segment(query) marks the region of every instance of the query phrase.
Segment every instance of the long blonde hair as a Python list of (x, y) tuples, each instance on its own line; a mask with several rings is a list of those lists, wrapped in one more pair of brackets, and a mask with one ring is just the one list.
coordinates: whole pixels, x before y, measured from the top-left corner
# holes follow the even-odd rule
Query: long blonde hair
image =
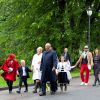
[(98, 50), (98, 55), (100, 55), (100, 52), (98, 48), (96, 48), (93, 52), (93, 56), (97, 55), (96, 54), (95, 51)]

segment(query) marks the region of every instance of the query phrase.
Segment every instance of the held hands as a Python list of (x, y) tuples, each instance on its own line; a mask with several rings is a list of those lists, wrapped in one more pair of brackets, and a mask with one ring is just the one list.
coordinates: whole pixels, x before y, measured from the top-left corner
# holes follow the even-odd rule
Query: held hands
[(53, 72), (57, 70), (56, 69), (54, 66), (52, 69)]
[(75, 68), (77, 66), (73, 65), (75, 66), (71, 66), (71, 69)]
[(81, 65), (82, 64), (75, 64), (74, 67), (75, 69), (75, 67), (79, 67), (80, 69)]

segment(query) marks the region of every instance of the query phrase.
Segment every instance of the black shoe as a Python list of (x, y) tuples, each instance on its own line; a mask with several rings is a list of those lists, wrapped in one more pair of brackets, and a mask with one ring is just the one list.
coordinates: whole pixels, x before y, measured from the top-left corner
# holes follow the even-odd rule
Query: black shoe
[(28, 90), (26, 90), (23, 92), (28, 92)]
[(100, 82), (97, 84), (100, 85)]
[(19, 91), (15, 91), (19, 94), (22, 92)]
[(34, 90), (33, 93), (37, 93), (37, 90)]
[(39, 93), (39, 96), (46, 96), (46, 93), (41, 93), (43, 92)]
[(55, 93), (57, 92), (53, 91), (52, 90), (51, 95), (55, 95)]
[(94, 84), (91, 86), (96, 86), (96, 84)]

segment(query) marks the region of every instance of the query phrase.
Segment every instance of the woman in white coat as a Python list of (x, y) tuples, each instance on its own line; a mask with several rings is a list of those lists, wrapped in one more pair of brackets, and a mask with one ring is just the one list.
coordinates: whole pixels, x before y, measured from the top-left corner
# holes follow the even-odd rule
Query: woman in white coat
[(43, 51), (42, 47), (38, 47), (37, 49), (37, 53), (33, 56), (31, 68), (33, 71), (33, 78), (32, 79), (34, 80), (35, 84), (35, 88), (33, 92), (36, 93), (37, 93), (37, 88), (39, 87), (40, 90), (41, 88), (41, 74), (40, 67), (42, 56), (42, 49)]

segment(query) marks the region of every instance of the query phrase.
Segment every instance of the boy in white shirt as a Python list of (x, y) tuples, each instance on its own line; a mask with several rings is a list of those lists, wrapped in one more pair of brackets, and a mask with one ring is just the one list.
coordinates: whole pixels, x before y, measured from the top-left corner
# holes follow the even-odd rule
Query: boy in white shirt
[(26, 66), (25, 61), (26, 60), (21, 60), (21, 65), (19, 69), (18, 68), (18, 73), (20, 78), (19, 85), (19, 90), (15, 92), (20, 93), (21, 91), (22, 84), (24, 81), (24, 84), (25, 88), (26, 88), (24, 92), (28, 92), (28, 89), (27, 78), (29, 78), (29, 72), (33, 72)]

